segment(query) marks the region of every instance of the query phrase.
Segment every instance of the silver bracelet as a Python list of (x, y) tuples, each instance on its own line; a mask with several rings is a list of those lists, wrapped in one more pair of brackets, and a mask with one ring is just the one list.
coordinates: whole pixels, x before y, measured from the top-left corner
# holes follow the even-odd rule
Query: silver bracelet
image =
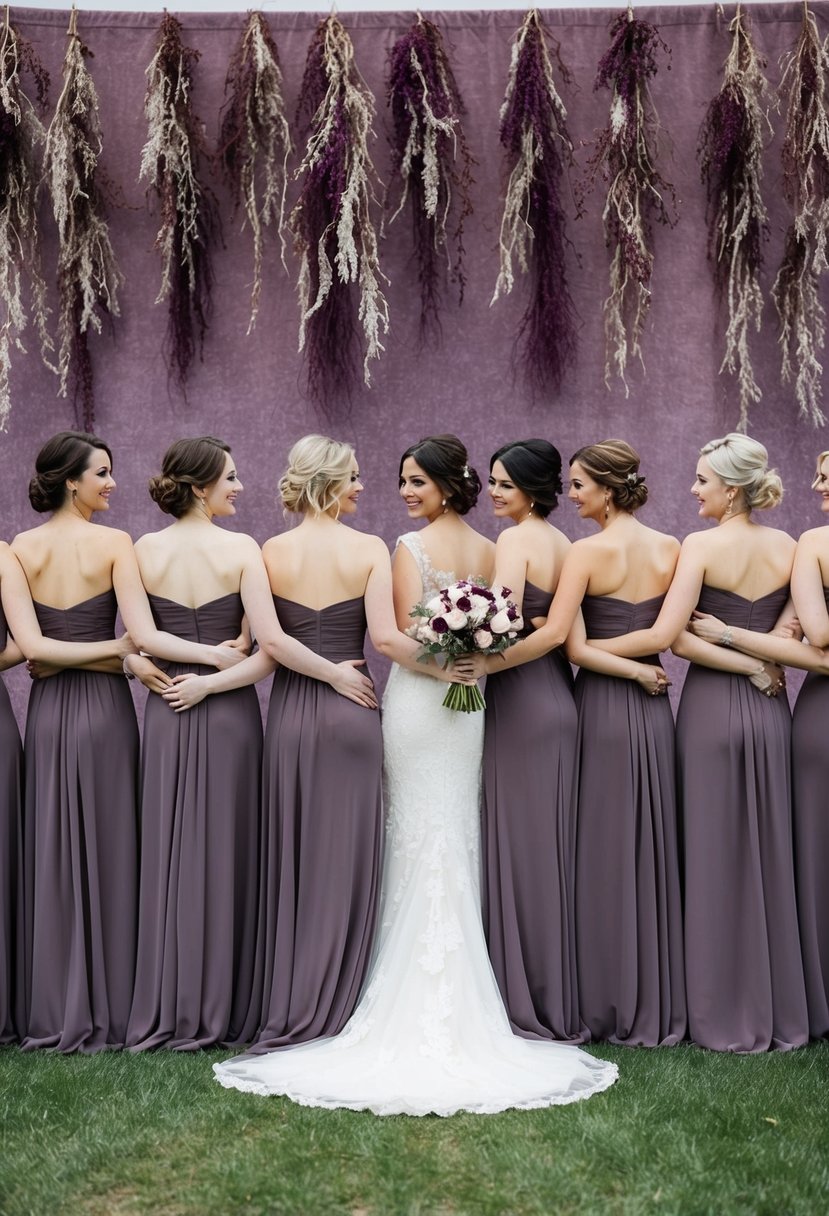
[(719, 644), (726, 647), (731, 647), (733, 644), (733, 631), (731, 626), (726, 626), (720, 638)]

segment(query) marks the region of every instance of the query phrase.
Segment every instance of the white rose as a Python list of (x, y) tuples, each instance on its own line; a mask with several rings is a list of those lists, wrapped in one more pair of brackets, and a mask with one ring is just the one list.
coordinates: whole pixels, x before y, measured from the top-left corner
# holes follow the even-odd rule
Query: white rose
[(455, 584), (446, 589), (446, 592), (450, 601), (453, 605), (457, 603), (458, 600), (467, 594), (467, 588), (459, 584)]
[(435, 596), (426, 603), (425, 607), (430, 616), (441, 615), (445, 607), (440, 596)]
[(458, 631), (464, 628), (468, 623), (467, 615), (460, 610), (455, 608), (446, 614), (445, 619), (450, 630), (454, 631)]
[(417, 631), (417, 640), (423, 644), (429, 644), (439, 641), (439, 635), (432, 629), (430, 625), (426, 624), (419, 627)]
[(484, 651), (489, 649), (493, 642), (493, 636), (491, 632), (485, 629), (478, 629), (474, 632), (473, 637), (475, 644), (480, 650)]
[(514, 622), (511, 621), (506, 610), (502, 609), (493, 616), (489, 623), (489, 627), (492, 632), (498, 634), (507, 634), (514, 626)]

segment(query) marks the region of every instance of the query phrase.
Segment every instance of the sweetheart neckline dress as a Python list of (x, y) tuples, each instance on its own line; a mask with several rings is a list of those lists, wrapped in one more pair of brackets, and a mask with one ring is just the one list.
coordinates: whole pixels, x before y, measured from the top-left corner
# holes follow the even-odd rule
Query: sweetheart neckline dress
[[(141, 761), (141, 870), (136, 980), (126, 1045), (133, 1051), (159, 1047), (182, 1050), (248, 1041), (255, 1027), (251, 1011), (257, 1004), (256, 936), (259, 883), (260, 781), (262, 726), (257, 693), (252, 686), (209, 696), (188, 711), (176, 715), (159, 694), (150, 693), (146, 703)], [(230, 592), (193, 608), (154, 593), (148, 597), (158, 629), (212, 646), (239, 634), (244, 609), (238, 592)], [(156, 661), (170, 675), (211, 672), (212, 667)]]
[[(580, 1012), (593, 1038), (630, 1046), (670, 1046), (684, 1039), (687, 1025), (682, 918), (677, 830), (674, 721), (667, 696), (650, 696), (637, 682), (581, 668), (575, 681), (578, 718), (576, 796), (578, 805), (576, 835), (576, 930)], [(651, 626), (658, 616), (664, 594), (635, 603), (617, 597), (586, 595), (581, 605), (588, 638), (611, 638)], [(658, 664), (658, 655), (640, 661)]]
[[(93, 1052), (124, 1044), (134, 977), (136, 929), (138, 728), (132, 698), (124, 676), (66, 668), (50, 678), (32, 682), (25, 734), (25, 776), (23, 942), (19, 980), (22, 1005), (21, 1048), (50, 1047), (62, 1052)], [(67, 641), (84, 642), (113, 638), (117, 603), (114, 591), (109, 590), (63, 610), (34, 602), (42, 635)]]
[[(480, 908), (480, 772), (483, 730), (482, 714), (454, 712), (441, 706), (446, 686), (431, 677), (394, 666), (382, 702), (387, 830), (378, 935), (370, 971), (356, 1010), (339, 1035), (259, 1056), (247, 1054), (213, 1067), (222, 1086), (262, 1094), (283, 1094), (304, 1105), (370, 1110), (377, 1114), (448, 1115), (464, 1110), (479, 1113), (557, 1105), (584, 1099), (609, 1087), (617, 1077), (617, 1067), (568, 1044), (522, 1039), (512, 1034), (487, 953)], [(426, 598), (455, 576), (433, 570), (416, 532), (400, 538), (417, 560)]]
[[(721, 1051), (755, 1052), (796, 1047), (808, 1041), (808, 1020), (795, 893), (791, 801), (791, 714), (786, 696), (768, 698), (752, 686), (747, 677), (691, 664), (682, 692), (677, 719), (677, 759), (682, 837), (687, 1001), (690, 1037), (700, 1045)], [(703, 585), (698, 607), (730, 625), (765, 632), (771, 631), (790, 593), (787, 585), (753, 601), (732, 592)]]
[[(259, 963), (263, 970), (262, 999), (252, 1051), (259, 1053), (339, 1032), (354, 1010), (370, 959), (376, 921), (382, 853), (382, 737), (378, 713), (344, 698), (328, 684), (281, 666), (274, 675), (264, 742), (262, 868)], [(278, 617), (285, 632), (334, 663), (363, 658), (366, 621), (363, 597), (353, 597), (316, 610), (284, 597), (273, 596)]]
[[(560, 648), (532, 661), (500, 672), (487, 678), (483, 763), (482, 835), (483, 919), (490, 957), (513, 1032), (527, 1038), (580, 1042), (590, 1037), (579, 1017), (574, 924), (575, 826), (574, 778), (577, 719), (571, 668)], [(523, 597), (524, 637), (533, 632), (532, 619), (548, 616), (552, 595), (527, 579)]]
[[(15, 715), (4, 682), (0, 678), (0, 1045), (16, 1041), (20, 1010), (15, 1008), (19, 1000), (15, 976), (18, 955), (22, 948), (22, 918), (20, 904), (22, 865), (22, 747)], [(8, 634), (5, 616), (0, 604), (0, 649), (5, 649)]]

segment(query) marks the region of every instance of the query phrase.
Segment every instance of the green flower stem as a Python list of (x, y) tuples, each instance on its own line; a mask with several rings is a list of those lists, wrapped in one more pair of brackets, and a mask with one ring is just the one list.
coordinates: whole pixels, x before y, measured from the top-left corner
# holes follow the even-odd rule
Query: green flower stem
[(451, 683), (442, 704), (448, 708), (465, 713), (476, 712), (485, 708), (485, 700), (477, 684), (466, 685), (468, 684)]

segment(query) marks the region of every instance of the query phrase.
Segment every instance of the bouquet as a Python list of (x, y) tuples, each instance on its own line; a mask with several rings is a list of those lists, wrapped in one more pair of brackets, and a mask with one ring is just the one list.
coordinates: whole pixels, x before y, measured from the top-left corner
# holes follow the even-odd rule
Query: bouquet
[[(423, 651), (419, 658), (425, 662), (432, 655), (443, 655), (449, 663), (457, 657), (470, 654), (490, 654), (502, 652), (515, 642), (524, 623), (521, 614), (515, 603), (509, 599), (511, 592), (507, 587), (490, 588), (467, 579), (452, 584), (424, 603), (417, 603), (410, 614), (416, 621), (405, 632), (423, 645)], [(472, 712), (485, 708), (485, 701), (477, 684), (466, 685), (451, 683), (443, 702), (444, 707), (465, 712)]]

